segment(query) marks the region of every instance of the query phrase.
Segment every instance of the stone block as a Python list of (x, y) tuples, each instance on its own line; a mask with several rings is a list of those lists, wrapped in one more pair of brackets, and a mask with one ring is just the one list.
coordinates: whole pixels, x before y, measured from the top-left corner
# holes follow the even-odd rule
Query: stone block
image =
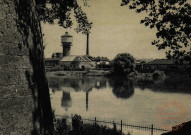
[(1, 23), (0, 27), (0, 31), (5, 32), (3, 31), (7, 31), (6, 30), (7, 21), (5, 19), (0, 19), (0, 25)]
[(4, 8), (0, 10), (0, 19), (5, 19), (7, 16), (5, 11), (3, 10), (6, 8)]

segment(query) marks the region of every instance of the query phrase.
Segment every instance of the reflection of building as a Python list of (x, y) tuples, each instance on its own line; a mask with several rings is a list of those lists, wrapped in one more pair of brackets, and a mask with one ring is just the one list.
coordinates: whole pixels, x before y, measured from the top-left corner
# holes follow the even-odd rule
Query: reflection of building
[(104, 88), (106, 87), (108, 79), (103, 77), (97, 77), (91, 78), (87, 77), (81, 78), (76, 77), (66, 78), (52, 77), (48, 77), (48, 79), (49, 87), (52, 88), (59, 90), (62, 90), (62, 88), (67, 88), (65, 89), (72, 88), (77, 92), (79, 91), (83, 91), (85, 92), (89, 91), (93, 88), (99, 89)]
[(62, 103), (62, 107), (63, 107), (67, 110), (71, 107), (72, 103), (70, 95), (70, 90), (75, 90), (77, 92), (81, 91), (85, 92), (86, 96), (86, 101), (85, 99), (86, 105), (86, 110), (88, 111), (89, 96), (89, 92), (93, 91), (92, 90), (92, 88), (101, 89), (101, 88), (105, 88), (107, 84), (107, 78), (100, 77), (88, 78), (89, 77), (81, 78), (66, 78), (52, 77), (48, 77), (48, 83), (50, 88), (52, 88), (53, 92), (58, 91), (63, 91)]
[(58, 69), (63, 70), (78, 69), (95, 68), (95, 62), (90, 60), (86, 55), (81, 56), (77, 55), (70, 55), (72, 43), (73, 41), (73, 37), (66, 32), (65, 35), (61, 36), (61, 41), (63, 49), (63, 52), (61, 53), (53, 53), (52, 58), (49, 58), (45, 59), (45, 65), (47, 69)]
[(61, 105), (64, 109), (65, 107), (66, 112), (68, 109), (69, 108), (72, 106), (71, 96), (70, 98), (70, 93), (66, 92), (63, 91), (63, 94), (61, 102)]

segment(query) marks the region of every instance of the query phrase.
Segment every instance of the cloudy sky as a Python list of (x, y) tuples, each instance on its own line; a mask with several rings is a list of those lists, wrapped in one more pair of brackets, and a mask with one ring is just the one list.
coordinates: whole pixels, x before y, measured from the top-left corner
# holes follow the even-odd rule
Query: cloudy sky
[[(121, 0), (88, 0), (90, 7), (83, 7), (83, 0), (78, 0), (78, 3), (82, 6), (83, 10), (87, 13), (88, 19), (93, 22), (93, 27), (91, 31), (90, 38), (90, 55), (95, 56), (105, 56), (111, 59), (115, 57), (116, 54), (125, 52), (130, 53), (137, 59), (142, 58), (162, 58), (166, 56), (164, 50), (160, 51), (157, 50), (157, 47), (151, 45), (151, 43), (155, 38), (155, 31), (145, 27), (143, 24), (140, 24), (140, 19), (144, 18), (144, 14), (136, 14), (133, 10), (129, 10), (127, 6), (121, 7)], [(73, 45), (71, 49), (71, 55), (85, 55), (86, 49), (86, 36), (80, 33), (76, 33), (73, 29), (77, 26), (74, 20), (74, 26), (70, 29), (65, 29), (61, 27), (56, 24), (52, 25), (46, 24), (42, 24), (43, 28), (45, 49), (45, 58), (51, 57), (52, 53), (57, 52), (62, 52), (61, 40), (61, 36), (67, 31), (73, 36)]]

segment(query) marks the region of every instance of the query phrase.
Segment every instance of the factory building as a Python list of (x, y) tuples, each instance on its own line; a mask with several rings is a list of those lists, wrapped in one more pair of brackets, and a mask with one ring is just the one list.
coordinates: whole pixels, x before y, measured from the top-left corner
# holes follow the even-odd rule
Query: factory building
[(62, 48), (63, 48), (62, 53), (53, 53), (52, 58), (46, 58), (45, 61), (45, 65), (47, 69), (51, 69), (68, 70), (72, 70), (85, 69), (89, 68), (91, 69), (95, 68), (95, 62), (89, 59), (88, 56), (84, 55), (71, 55), (70, 51), (72, 46), (73, 38), (73, 36), (69, 35), (67, 31), (61, 38)]

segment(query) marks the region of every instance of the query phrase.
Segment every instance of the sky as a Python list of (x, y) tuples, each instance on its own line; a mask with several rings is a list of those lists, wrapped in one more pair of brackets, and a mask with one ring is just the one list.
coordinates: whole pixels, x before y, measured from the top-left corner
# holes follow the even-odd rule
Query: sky
[[(155, 38), (155, 30), (150, 30), (152, 29), (146, 27), (142, 24), (140, 24), (140, 20), (144, 18), (145, 14), (137, 14), (134, 10), (130, 10), (127, 6), (120, 7), (121, 0), (88, 0), (89, 7), (83, 7), (83, 0), (78, 0), (79, 5), (81, 5), (84, 12), (86, 12), (89, 21), (93, 22), (93, 26), (91, 30), (89, 42), (90, 48), (90, 56), (103, 56), (112, 59), (119, 53), (129, 53), (133, 55), (136, 59), (149, 58), (165, 58), (165, 51), (163, 50), (158, 51), (156, 46), (151, 45), (151, 43)], [(52, 25), (48, 24), (42, 24), (42, 31), (44, 34), (45, 58), (51, 57), (52, 53), (57, 52), (62, 52), (61, 40), (61, 36), (67, 31), (71, 35), (73, 36), (73, 45), (71, 49), (71, 55), (85, 55), (86, 51), (86, 36), (80, 33), (75, 33), (74, 28), (76, 27), (76, 23), (74, 17), (72, 17), (74, 24), (71, 29), (65, 29), (56, 24)]]

